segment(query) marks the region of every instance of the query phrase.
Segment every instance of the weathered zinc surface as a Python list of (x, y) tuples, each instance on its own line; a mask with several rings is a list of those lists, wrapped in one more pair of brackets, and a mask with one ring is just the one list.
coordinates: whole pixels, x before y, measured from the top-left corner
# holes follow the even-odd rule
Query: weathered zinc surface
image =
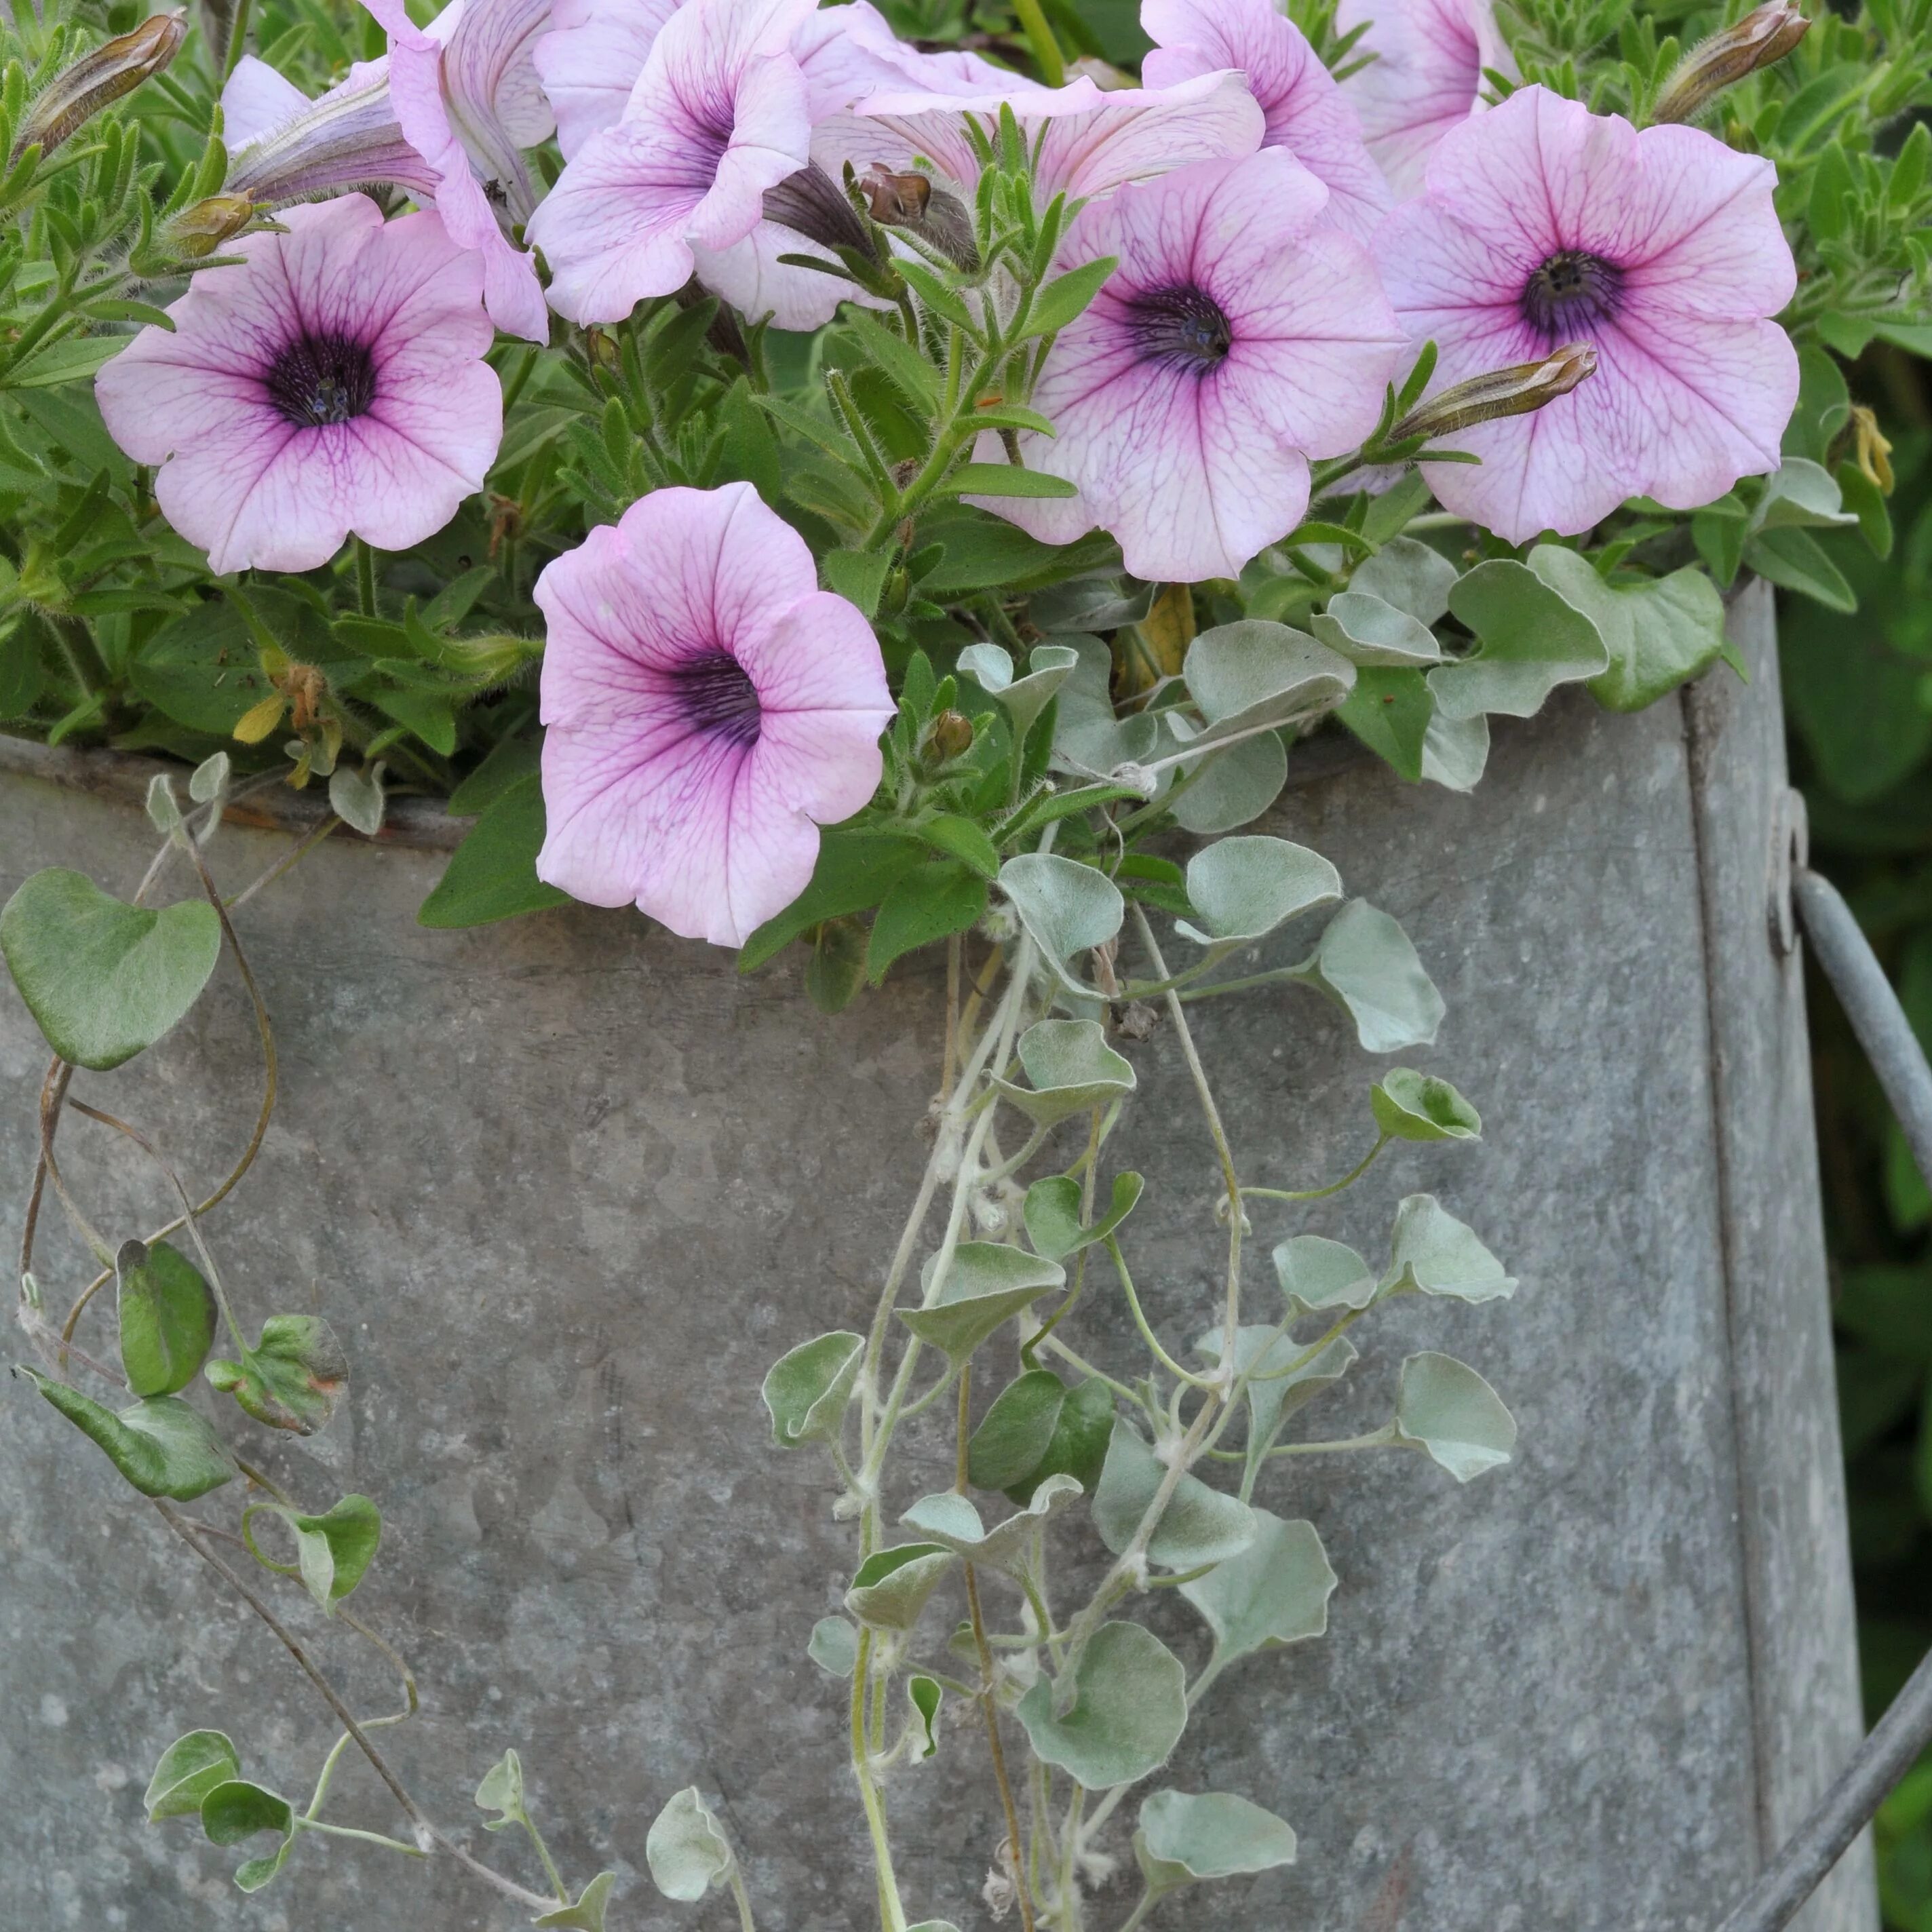
[[(1352, 1386), (1307, 1412), (1311, 1431), (1343, 1436), (1383, 1419), (1404, 1352), (1441, 1347), (1481, 1368), (1522, 1423), (1516, 1462), (1465, 1490), (1418, 1457), (1299, 1461), (1259, 1499), (1316, 1521), (1341, 1578), (1328, 1638), (1234, 1667), (1172, 1781), (1249, 1794), (1300, 1832), (1294, 1871), (1164, 1908), (1172, 1924), (1381, 1932), (1690, 1932), (1709, 1925), (1858, 1735), (1852, 1640), (1798, 967), (1768, 937), (1769, 815), (1784, 782), (1766, 602), (1742, 624), (1756, 678), (1626, 719), (1574, 699), (1499, 734), (1489, 777), (1466, 800), (1354, 765), (1292, 790), (1274, 829), (1315, 844), (1414, 933), (1450, 1004), (1438, 1046), (1415, 1059), (1460, 1083), (1486, 1115), (1480, 1148), (1406, 1156), (1299, 1223), (1258, 1213), (1252, 1292), (1270, 1299), (1267, 1247), (1298, 1225), (1378, 1252), (1399, 1196), (1426, 1186), (1475, 1225), (1522, 1279), (1512, 1304), (1408, 1306), (1367, 1333)], [(258, 1168), (208, 1232), (245, 1310), (326, 1312), (354, 1359), (353, 1391), (329, 1437), (259, 1451), (313, 1507), (360, 1490), (385, 1510), (385, 1547), (358, 1600), (416, 1664), (424, 1710), (388, 1748), (431, 1815), (465, 1829), (476, 1778), (513, 1744), (568, 1870), (619, 1869), (622, 1927), (688, 1924), (641, 1876), (647, 1824), (674, 1788), (697, 1781), (721, 1800), (771, 1932), (851, 1932), (872, 1916), (862, 1829), (840, 1762), (842, 1694), (804, 1658), (811, 1623), (837, 1605), (850, 1560), (818, 1466), (770, 1449), (755, 1388), (769, 1361), (796, 1340), (863, 1319), (919, 1167), (939, 989), (914, 974), (832, 1022), (809, 1012), (788, 963), (756, 977), (626, 916), (571, 910), (460, 935), (412, 923), (440, 856), (331, 842), (242, 919), (281, 1040), (284, 1100)], [(246, 1902), (190, 1822), (144, 1826), (139, 1796), (158, 1752), (188, 1728), (227, 1729), (260, 1780), (303, 1792), (332, 1733), (285, 1656), (23, 1383), (0, 1389), (0, 1768), (8, 1925), (444, 1932), (518, 1922), (452, 1864), (304, 1843), (274, 1890)], [(1370, 1060), (1313, 997), (1293, 988), (1195, 1007), (1240, 1154), (1259, 1181), (1304, 1186), (1346, 1170), (1368, 1142)], [(1159, 1174), (1131, 1229), (1154, 1321), (1177, 1346), (1197, 1333), (1219, 1280), (1212, 1164), (1169, 1036), (1132, 1049), (1144, 1086), (1118, 1157)], [(229, 971), (178, 1034), (122, 1072), (76, 1084), (151, 1130), (196, 1177), (215, 1175), (245, 1136), (257, 1082), (248, 1013)], [(910, 1900), (971, 1931), (994, 1838), (982, 1736), (956, 1719), (938, 1760), (892, 1787)], [(0, 892), (50, 862), (131, 890), (150, 842), (124, 805), (0, 776)], [(0, 1236), (16, 1240), (44, 1052), (10, 990), (0, 993)], [(71, 1178), (117, 1238), (165, 1218), (159, 1186), (78, 1121), (62, 1132)], [(364, 1711), (394, 1698), (379, 1659), (292, 1601), (288, 1612)], [(1806, 1932), (1864, 1932), (1873, 1915), (1862, 1854), (1813, 1909)], [(228, 830), (214, 848), (224, 880), (251, 876), (286, 835)], [(40, 1272), (56, 1302), (86, 1279), (86, 1259), (56, 1222)], [(379, 1829), (396, 1822), (370, 1776), (348, 1768), (338, 1815)], [(1129, 1360), (1118, 1312), (1096, 1312), (1088, 1346), (1102, 1361)], [(1186, 1606), (1167, 1602), (1161, 1628), (1192, 1647)]]

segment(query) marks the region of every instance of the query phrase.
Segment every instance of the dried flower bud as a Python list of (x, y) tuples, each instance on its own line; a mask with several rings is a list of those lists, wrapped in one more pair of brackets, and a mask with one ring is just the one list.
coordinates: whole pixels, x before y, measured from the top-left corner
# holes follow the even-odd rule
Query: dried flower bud
[(247, 227), (256, 213), (255, 205), (248, 196), (224, 193), (206, 198), (190, 205), (162, 224), (160, 238), (162, 246), (177, 260), (201, 260), (215, 252), (221, 244)]
[(895, 173), (876, 164), (867, 169), (858, 183), (874, 220), (883, 226), (897, 228), (917, 236), (950, 260), (969, 269), (978, 267), (979, 254), (969, 210), (957, 197), (936, 187), (928, 176), (916, 172)]
[(1455, 434), (1486, 421), (1532, 412), (1574, 389), (1597, 370), (1597, 352), (1588, 343), (1575, 343), (1561, 346), (1542, 361), (1508, 367), (1455, 384), (1412, 411), (1393, 428), (1388, 440), (1398, 442), (1418, 437), (1432, 440)]
[(1768, 0), (1736, 23), (1697, 44), (1681, 62), (1664, 86), (1651, 117), (1657, 123), (1691, 122), (1722, 92), (1759, 69), (1774, 63), (1796, 48), (1811, 24), (1792, 0)]
[(1886, 496), (1892, 494), (1896, 479), (1888, 459), (1893, 446), (1881, 432), (1875, 415), (1867, 406), (1854, 404), (1851, 410), (1851, 424), (1853, 430), (1855, 461), (1861, 472)]
[(970, 721), (959, 712), (950, 710), (940, 712), (927, 726), (921, 747), (922, 759), (935, 770), (964, 754), (971, 747), (974, 734)]
[(51, 154), (97, 113), (167, 66), (182, 44), (187, 32), (184, 15), (179, 11), (152, 16), (128, 33), (110, 40), (57, 75), (35, 100), (21, 126), (10, 158), (15, 161), (28, 146), (38, 146), (44, 156)]
[(828, 250), (853, 249), (871, 260), (877, 260), (872, 241), (842, 190), (826, 172), (815, 164), (809, 164), (765, 191), (762, 208), (766, 218), (788, 228)]

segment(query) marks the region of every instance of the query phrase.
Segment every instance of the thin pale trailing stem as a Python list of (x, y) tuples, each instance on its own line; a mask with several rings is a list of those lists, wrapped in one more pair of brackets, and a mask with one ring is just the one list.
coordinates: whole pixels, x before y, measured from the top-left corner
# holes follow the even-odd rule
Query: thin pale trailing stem
[(1105, 1243), (1126, 1299), (1132, 1316), (1144, 1343), (1161, 1365), (1181, 1382), (1200, 1388), (1219, 1388), (1221, 1384), (1218, 1378), (1202, 1376), (1183, 1366), (1167, 1352), (1154, 1334), (1144, 1312), (1118, 1240), (1110, 1233)]
[(291, 849), (246, 886), (224, 902), (226, 909), (232, 913), (266, 887), (285, 875), (345, 822), (332, 814), (292, 846)]
[[(44, 1145), (38, 1156), (22, 1231), (18, 1274), (23, 1277), (31, 1273), (38, 1222), (47, 1178)], [(44, 1079), (40, 1104), (44, 1144), (50, 1145), (58, 1122), (58, 1112), (74, 1070), (70, 1064), (56, 1056), (50, 1063)]]
[(752, 1910), (741, 1870), (734, 1856), (728, 1874), (728, 1881), (740, 1916), (740, 1932), (756, 1932)]
[(471, 1856), (429, 1821), (368, 1738), (364, 1726), (357, 1720), (328, 1680), (311, 1660), (302, 1645), (261, 1598), (225, 1560), (202, 1543), (186, 1519), (166, 1502), (156, 1498), (154, 1506), (173, 1531), (201, 1560), (220, 1575), (276, 1636), (316, 1689), (361, 1753), (391, 1792), (420, 1840), (434, 1845), (504, 1896), (538, 1913), (552, 1910), (554, 1900), (511, 1881)]
[[(1028, 1876), (1022, 1862), (1022, 1840), (999, 1726), (994, 1666), (986, 1634), (975, 1567), (969, 1560), (963, 1566), (970, 1619), (980, 1669), (980, 1702), (985, 1717), (993, 1770), (1006, 1824), (1006, 1844), (1024, 1932), (1034, 1932), (1034, 1910)], [(963, 1496), (968, 1490), (968, 1442), (970, 1436), (971, 1370), (970, 1363), (961, 1372), (958, 1409), (956, 1490)]]
[[(241, 1156), (226, 1178), (206, 1198), (145, 1238), (150, 1246), (185, 1227), (218, 1205), (248, 1172), (263, 1144), (278, 1095), (278, 1061), (272, 1029), (266, 1004), (229, 915), (229, 912), (197, 848), (190, 842), (188, 848), (206, 896), (214, 910), (254, 1013), (263, 1057), (263, 1096), (254, 1129)], [(70, 1339), (85, 1307), (112, 1276), (111, 1268), (100, 1273), (77, 1298), (63, 1326), (63, 1339)]]
[(64, 1075), (43, 1088), (40, 1113), (40, 1148), (38, 1172), (45, 1174), (72, 1223), (98, 1261), (104, 1264), (109, 1277), (112, 1277), (113, 1251), (99, 1231), (94, 1228), (68, 1189), (53, 1153), (53, 1137), (63, 1106), (80, 1104), (69, 1101), (68, 1078)]
[(1062, 1928), (1077, 1928), (1081, 1916), (1078, 1890), (1078, 1857), (1082, 1834), (1082, 1820), (1087, 1795), (1084, 1787), (1076, 1781), (1069, 1798), (1060, 1848), (1060, 1856), (1058, 1880), (1059, 1892), (1059, 1918)]
[(1385, 1132), (1379, 1137), (1366, 1156), (1344, 1177), (1334, 1183), (1310, 1190), (1286, 1190), (1245, 1185), (1240, 1190), (1242, 1197), (1289, 1202), (1306, 1202), (1325, 1198), (1345, 1190), (1360, 1178), (1388, 1146), (1393, 1137)]
[(866, 1698), (872, 1675), (872, 1630), (862, 1628), (850, 1697), (850, 1728), (851, 1760), (858, 1780), (872, 1841), (882, 1932), (907, 1932), (907, 1923), (897, 1887), (883, 1801), (872, 1766), (866, 1726)]

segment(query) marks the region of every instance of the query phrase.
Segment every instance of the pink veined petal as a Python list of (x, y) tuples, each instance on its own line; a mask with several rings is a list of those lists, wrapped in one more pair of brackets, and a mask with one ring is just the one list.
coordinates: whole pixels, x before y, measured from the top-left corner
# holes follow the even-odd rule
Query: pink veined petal
[(427, 32), (444, 45), (442, 86), (451, 122), (482, 173), (502, 187), (513, 220), (526, 220), (535, 200), (520, 150), (541, 143), (554, 130), (554, 119), (540, 90), (532, 58), (534, 45), (550, 24), (550, 0), (453, 0)]
[(484, 300), (494, 322), (505, 332), (540, 342), (548, 340), (548, 313), (532, 260), (514, 247), (503, 232), (450, 116), (443, 94), (442, 48), (437, 40), (414, 27), (400, 0), (370, 0), (370, 9), (390, 35), (390, 97), (404, 136), (438, 176), (436, 207), (452, 237), (463, 246), (477, 249), (484, 258)]
[(334, 554), (346, 534), (346, 517), (317, 491), (300, 492), (291, 487), (300, 464), (282, 473), (277, 487), (268, 487), (291, 445), (305, 434), (267, 409), (259, 408), (200, 434), (164, 465), (155, 476), (155, 500), (169, 523), (187, 540), (207, 550), (211, 572), (218, 575), (251, 566), (297, 572), (318, 567)]
[(767, 731), (778, 719), (841, 717), (854, 720), (870, 752), (870, 777), (863, 794), (850, 804), (841, 804), (850, 776), (823, 775), (802, 781), (789, 796), (824, 818), (843, 818), (863, 805), (878, 779), (876, 740), (897, 715), (872, 628), (850, 601), (832, 593), (814, 591), (797, 600), (767, 628), (748, 627), (738, 635), (734, 652), (755, 686)]
[(1442, 137), (1481, 107), (1482, 71), (1490, 68), (1514, 78), (1515, 65), (1495, 23), (1490, 0), (1340, 0), (1336, 27), (1345, 32), (1366, 23), (1369, 28), (1357, 50), (1376, 56), (1342, 85), (1358, 110), (1365, 139), (1399, 200), (1419, 190), (1430, 154)]
[(832, 321), (842, 301), (852, 300), (866, 306), (889, 306), (845, 281), (781, 262), (780, 255), (804, 255), (832, 262), (837, 258), (804, 236), (777, 223), (760, 220), (748, 235), (723, 250), (713, 250), (694, 243), (692, 250), (696, 273), (704, 286), (751, 321), (769, 316), (774, 326), (786, 330), (809, 331)]
[(640, 894), (640, 905), (677, 931), (719, 945), (740, 946), (760, 926), (794, 901), (809, 882), (819, 850), (820, 833), (812, 817), (785, 799), (784, 785), (789, 761), (767, 752), (762, 740), (735, 772), (724, 812), (706, 837), (665, 842), (648, 904)]
[(1264, 146), (1285, 148), (1330, 189), (1328, 218), (1359, 238), (1366, 239), (1393, 203), (1389, 189), (1364, 140), (1356, 112), (1298, 28), (1266, 0), (1144, 0), (1143, 27), (1159, 44), (1142, 64), (1148, 86), (1158, 89), (1204, 74), (1234, 68), (1242, 70), (1264, 115)]
[(1437, 332), (1438, 319), (1462, 312), (1508, 306), (1514, 312), (1530, 277), (1551, 250), (1526, 239), (1516, 223), (1500, 233), (1492, 226), (1463, 219), (1447, 204), (1426, 196), (1403, 204), (1392, 212), (1373, 237), (1372, 250), (1388, 298), (1414, 339), (1420, 340)]
[(686, 236), (691, 217), (711, 184), (710, 172), (692, 154), (687, 130), (627, 120), (593, 134), (584, 142), (534, 215), (526, 231), (532, 244), (542, 250), (552, 272), (548, 302), (560, 314), (579, 323), (613, 322), (624, 319), (640, 299), (675, 292), (693, 272), (692, 252)]
[[(1026, 498), (971, 496), (964, 500), (1014, 524), (1040, 542), (1058, 546), (1072, 543), (1096, 528), (1099, 521), (1094, 509), (1079, 494), (1072, 467), (1072, 452), (1062, 455), (1059, 440), (1031, 432), (1021, 432), (1016, 440), (1025, 467), (1076, 483), (1076, 494), (1073, 497)], [(994, 431), (982, 431), (975, 440), (971, 460), (979, 463), (1000, 464), (1007, 460), (1005, 446)]]
[(736, 119), (729, 144), (718, 163), (713, 183), (691, 217), (688, 232), (689, 240), (714, 250), (728, 247), (752, 232), (762, 220), (764, 192), (801, 168), (808, 158), (811, 126), (806, 82), (796, 62), (782, 52), (754, 57), (746, 62), (736, 94)]
[(1054, 116), (1048, 123), (1036, 172), (1036, 189), (1042, 198), (1063, 190), (1071, 196), (1096, 196), (1130, 182), (1150, 178), (1197, 161), (1246, 154), (1259, 146), (1265, 124), (1261, 110), (1238, 73), (1208, 74), (1166, 88), (1099, 92), (1087, 110)]
[(679, 4), (679, 0), (561, 0), (552, 10), (550, 30), (536, 40), (532, 58), (555, 114), (559, 145), (567, 160), (573, 158), (590, 134), (618, 122), (658, 33)]
[(1775, 314), (1790, 300), (1796, 286), (1795, 264), (1774, 204), (1775, 165), (1762, 158), (1740, 154), (1698, 128), (1662, 125), (1640, 131), (1636, 138), (1639, 169), (1606, 172), (1593, 179), (1594, 194), (1587, 214), (1586, 246), (1622, 264), (1629, 296), (1708, 315)]
[(278, 71), (253, 55), (243, 55), (223, 88), (220, 96), (224, 141), (231, 152), (238, 152), (302, 112), (310, 105), (308, 97)]

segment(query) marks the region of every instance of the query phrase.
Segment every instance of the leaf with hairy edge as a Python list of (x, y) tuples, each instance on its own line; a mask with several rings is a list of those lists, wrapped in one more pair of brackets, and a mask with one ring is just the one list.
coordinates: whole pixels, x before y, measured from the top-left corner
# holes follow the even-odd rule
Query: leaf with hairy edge
[(131, 1240), (123, 1244), (116, 1256), (119, 1347), (130, 1392), (142, 1397), (173, 1395), (192, 1381), (206, 1359), (214, 1337), (218, 1308), (207, 1281), (180, 1252), (164, 1241), (148, 1245)]
[(308, 1436), (326, 1427), (348, 1382), (349, 1361), (327, 1323), (318, 1317), (277, 1316), (265, 1322), (258, 1342), (240, 1364), (220, 1359), (208, 1363), (204, 1373), (212, 1388), (232, 1394), (245, 1412), (266, 1425)]
[(176, 1395), (148, 1398), (119, 1414), (32, 1368), (20, 1369), (47, 1400), (99, 1447), (134, 1488), (143, 1495), (185, 1502), (227, 1483), (237, 1472), (232, 1454), (206, 1419)]
[(149, 1822), (200, 1813), (202, 1799), (214, 1787), (238, 1777), (242, 1763), (232, 1742), (225, 1734), (214, 1730), (197, 1730), (183, 1736), (164, 1751), (142, 1800)]
[(731, 1847), (716, 1816), (697, 1786), (680, 1790), (663, 1807), (646, 1834), (646, 1856), (653, 1882), (663, 1896), (680, 1902), (694, 1902), (703, 1898), (712, 1886), (726, 1881), (734, 1861)]
[(1104, 1624), (1089, 1642), (1074, 1669), (1070, 1706), (1062, 1717), (1054, 1714), (1055, 1684), (1043, 1678), (1023, 1696), (1016, 1712), (1038, 1758), (1066, 1771), (1090, 1791), (1133, 1781), (1158, 1768), (1170, 1756), (1186, 1724), (1186, 1671), (1180, 1660), (1150, 1630), (1137, 1624), (1115, 1622)]

